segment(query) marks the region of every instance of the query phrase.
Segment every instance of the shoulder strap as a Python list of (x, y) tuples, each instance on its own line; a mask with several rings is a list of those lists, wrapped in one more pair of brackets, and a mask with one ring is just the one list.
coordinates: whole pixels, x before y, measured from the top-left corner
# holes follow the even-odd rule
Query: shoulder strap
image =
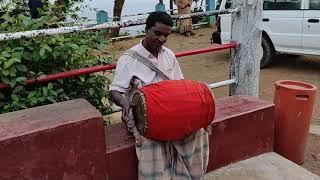
[(169, 80), (169, 77), (166, 75), (158, 68), (151, 62), (145, 57), (143, 56), (139, 53), (133, 50), (130, 49), (128, 50), (124, 53), (124, 55), (128, 55), (132, 57), (141, 63), (148, 67), (152, 70), (156, 72), (156, 74), (160, 76), (162, 78), (166, 80)]

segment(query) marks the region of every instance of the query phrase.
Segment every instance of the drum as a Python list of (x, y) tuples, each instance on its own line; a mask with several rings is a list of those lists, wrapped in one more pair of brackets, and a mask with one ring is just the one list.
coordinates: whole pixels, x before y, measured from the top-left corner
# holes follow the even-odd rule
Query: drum
[(179, 140), (202, 128), (205, 128), (212, 123), (215, 115), (215, 107), (213, 95), (207, 85), (201, 82), (189, 80), (166, 80), (168, 81), (163, 81), (143, 87), (135, 92), (132, 100), (133, 106), (132, 110), (135, 123), (138, 130), (142, 135), (148, 138), (164, 141)]

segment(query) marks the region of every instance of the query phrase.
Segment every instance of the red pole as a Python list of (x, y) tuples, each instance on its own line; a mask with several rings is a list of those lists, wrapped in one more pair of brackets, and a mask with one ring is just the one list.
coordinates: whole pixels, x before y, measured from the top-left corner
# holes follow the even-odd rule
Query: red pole
[[(102, 65), (72, 70), (64, 72), (60, 72), (55, 74), (50, 74), (48, 75), (43, 77), (39, 77), (35, 79), (29, 79), (25, 82), (29, 85), (37, 83), (44, 83), (56, 80), (65, 78), (69, 78), (82, 75), (89, 74), (102, 71), (111, 70), (116, 68), (116, 64), (112, 64), (110, 65)], [(177, 58), (187, 56), (217, 51), (225, 49), (235, 48), (238, 45), (234, 43), (230, 44), (212, 46), (207, 48), (193, 50), (177, 53), (175, 54)], [(10, 87), (10, 86), (4, 83), (0, 83), (0, 90), (2, 90)]]
[(209, 52), (213, 52), (222, 50), (227, 49), (234, 48), (238, 45), (234, 43), (231, 44), (219, 45), (212, 46), (207, 48), (193, 50), (177, 53), (176, 54), (176, 58), (181, 57), (193, 55), (205, 53)]
[[(29, 85), (37, 83), (43, 83), (52, 81), (65, 78), (69, 78), (82, 75), (89, 74), (97, 72), (115, 69), (116, 65), (114, 64), (110, 64), (112, 65), (103, 65), (90, 67), (86, 68), (76, 69), (64, 72), (60, 72), (55, 74), (50, 74), (46, 76), (35, 78), (37, 79), (29, 79), (25, 82)], [(10, 87), (10, 86), (4, 83), (0, 83), (0, 90), (5, 89)]]

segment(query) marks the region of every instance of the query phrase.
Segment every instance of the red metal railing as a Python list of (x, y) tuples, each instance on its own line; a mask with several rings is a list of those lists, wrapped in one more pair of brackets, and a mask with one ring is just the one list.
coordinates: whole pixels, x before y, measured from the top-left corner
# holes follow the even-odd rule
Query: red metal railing
[[(116, 64), (113, 64), (109, 65), (102, 65), (90, 67), (86, 68), (76, 69), (69, 71), (52, 74), (47, 75), (43, 77), (40, 77), (32, 79), (28, 79), (25, 83), (29, 85), (37, 83), (45, 83), (61, 79), (74, 77), (82, 75), (89, 74), (102, 71), (111, 70), (116, 68)], [(238, 45), (236, 43), (232, 43), (232, 44), (219, 45), (206, 48), (193, 50), (177, 53), (175, 54), (177, 58), (180, 57), (188, 56), (193, 55), (217, 51), (227, 49), (234, 48)], [(10, 87), (10, 86), (4, 83), (0, 83), (0, 90), (2, 90)]]
[(193, 50), (177, 53), (175, 54), (177, 58), (180, 57), (188, 56), (193, 55), (205, 53), (209, 52), (213, 52), (222, 50), (227, 49), (235, 48), (237, 45), (236, 43), (232, 43), (232, 44), (219, 45), (206, 48)]
[[(78, 76), (92, 73), (97, 72), (115, 69), (116, 65), (114, 64), (110, 65), (102, 65), (85, 68), (71, 70), (69, 71), (46, 75), (47, 76), (40, 77), (33, 79), (28, 79), (25, 84), (29, 84), (29, 85), (37, 83), (44, 83), (48, 82), (65, 78), (69, 78)], [(0, 83), (0, 90), (5, 89), (10, 87), (10, 86), (4, 83)]]

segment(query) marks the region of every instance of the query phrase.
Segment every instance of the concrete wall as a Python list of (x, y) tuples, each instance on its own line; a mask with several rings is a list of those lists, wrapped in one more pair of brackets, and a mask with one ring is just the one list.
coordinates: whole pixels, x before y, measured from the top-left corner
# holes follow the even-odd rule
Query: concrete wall
[[(125, 125), (121, 123), (112, 126), (104, 127), (102, 118), (99, 112), (85, 100), (80, 99), (71, 101), (24, 110), (0, 115), (0, 180), (14, 180), (18, 179), (35, 180), (104, 180), (132, 180), (137, 179), (137, 162), (134, 145), (134, 139), (127, 131)], [(250, 158), (260, 154), (273, 151), (274, 105), (255, 98), (243, 96), (234, 96), (221, 99), (216, 102), (216, 115), (213, 130), (213, 134), (210, 138), (210, 159), (208, 171), (223, 167), (231, 163)]]
[[(208, 168), (208, 172), (235, 162), (253, 157), (260, 154), (273, 151), (274, 133), (274, 105), (272, 104), (255, 98), (243, 96), (233, 96), (220, 99), (216, 103), (216, 113), (213, 134), (210, 138), (210, 159)], [(124, 124), (117, 124), (112, 126), (106, 127), (107, 150), (108, 164), (107, 172), (110, 180), (130, 180), (137, 179), (137, 161), (134, 148), (134, 140), (131, 135), (127, 132)]]
[(106, 150), (103, 121), (100, 113), (85, 100), (80, 99), (71, 101), (29, 109), (0, 115), (0, 180), (99, 180), (106, 179)]

